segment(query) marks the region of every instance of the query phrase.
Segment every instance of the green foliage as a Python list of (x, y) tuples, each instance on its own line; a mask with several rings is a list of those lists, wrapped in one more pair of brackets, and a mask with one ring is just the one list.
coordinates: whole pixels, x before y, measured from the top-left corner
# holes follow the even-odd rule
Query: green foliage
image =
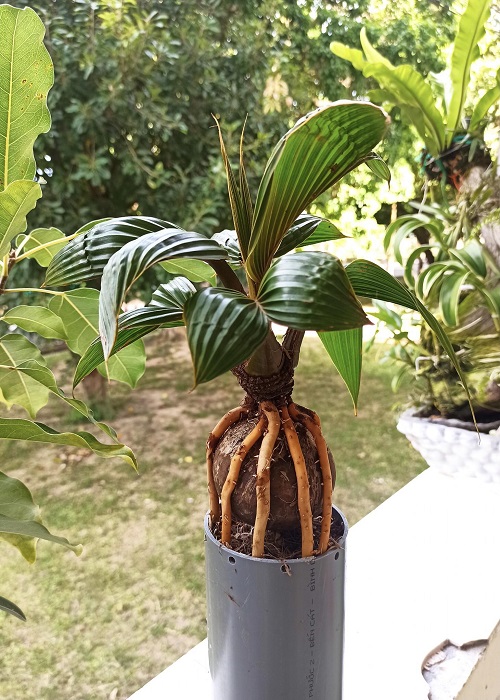
[[(405, 281), (425, 307), (431, 311), (446, 327), (468, 385), (476, 413), (480, 415), (485, 411), (500, 412), (497, 366), (500, 359), (500, 297), (498, 293), (500, 271), (491, 256), (477, 237), (478, 232), (469, 219), (474, 216), (475, 203), (463, 198), (459, 203), (449, 208), (427, 207), (425, 212), (399, 218), (388, 228), (385, 245), (387, 249), (392, 248), (397, 259), (403, 265)], [(393, 335), (393, 345), (389, 353), (390, 358), (400, 364), (395, 387), (406, 377), (413, 378), (411, 396), (413, 401), (427, 410), (449, 415), (467, 416), (467, 394), (458, 381), (457, 373), (447, 357), (441, 354), (435, 335), (423, 327), (419, 333), (412, 331), (410, 318), (381, 306), (376, 314), (381, 322)], [(425, 246), (410, 243), (409, 235), (417, 231), (425, 232), (428, 242)]]
[[(470, 71), (472, 63), (480, 56), (479, 43), (484, 35), (486, 22), (489, 16), (490, 0), (469, 0), (460, 22), (455, 38), (450, 64), (446, 72), (438, 76), (430, 76), (426, 78), (409, 64), (395, 66), (374, 48), (368, 39), (365, 27), (361, 32), (362, 51), (350, 48), (338, 42), (333, 42), (331, 47), (334, 54), (348, 61), (367, 78), (373, 78), (382, 90), (374, 91), (373, 98), (391, 106), (399, 106), (403, 119), (414, 126), (428, 153), (435, 159), (440, 158), (457, 140), (457, 135), (466, 134), (468, 129), (473, 136), (481, 137), (484, 127), (483, 121), (488, 111), (500, 95), (496, 87), (486, 91), (473, 111), (473, 117), (468, 128), (464, 122), (464, 110), (470, 83)], [(448, 81), (451, 85), (450, 96), (446, 88)]]

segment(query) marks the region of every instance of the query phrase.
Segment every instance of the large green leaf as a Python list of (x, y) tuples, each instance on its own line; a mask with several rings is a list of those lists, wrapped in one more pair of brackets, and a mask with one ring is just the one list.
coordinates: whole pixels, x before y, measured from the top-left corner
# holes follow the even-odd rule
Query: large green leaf
[[(395, 104), (408, 107), (408, 113), (419, 133), (424, 140), (428, 149), (432, 155), (437, 156), (445, 148), (445, 130), (443, 116), (436, 107), (433, 93), (429, 85), (420, 74), (409, 65), (404, 64), (391, 69), (381, 63), (372, 64), (368, 63), (363, 70), (365, 77), (373, 77), (383, 89), (391, 93)], [(422, 132), (422, 123), (426, 129)]]
[(461, 18), (452, 53), (450, 74), (452, 85), (451, 97), (448, 109), (447, 128), (447, 146), (451, 143), (453, 136), (461, 127), (462, 114), (470, 81), (470, 71), (472, 63), (479, 57), (479, 42), (485, 34), (485, 24), (490, 12), (491, 0), (469, 0), (466, 9)]
[(358, 327), (370, 323), (352, 288), (342, 264), (334, 256), (321, 252), (301, 252), (281, 258), (273, 265), (264, 278), (258, 293), (258, 301), (266, 313), (273, 321), (298, 330), (314, 330), (318, 331), (341, 330)]
[(363, 72), (364, 69), (367, 63), (363, 51), (351, 48), (339, 42), (334, 41), (330, 45), (331, 51), (337, 56), (350, 62), (355, 69)]
[(320, 217), (307, 214), (301, 214), (296, 220), (292, 226), (286, 233), (274, 257), (279, 257), (291, 251), (297, 247), (303, 247), (332, 240), (336, 240), (346, 238), (335, 225), (326, 219)]
[(214, 270), (209, 264), (199, 260), (180, 259), (178, 260), (161, 263), (161, 266), (170, 274), (183, 276), (193, 282), (199, 283), (206, 281), (210, 283), (213, 286), (216, 280), (216, 275)]
[(119, 457), (137, 470), (137, 461), (132, 451), (126, 446), (120, 443), (110, 444), (102, 443), (91, 434), (82, 430), (75, 433), (59, 432), (42, 423), (21, 419), (12, 419), (0, 418), (0, 439), (20, 440), (54, 444), (72, 446), (89, 449), (100, 457)]
[(475, 132), (479, 127), (481, 122), (484, 118), (489, 110), (500, 98), (500, 70), (499, 70), (496, 77), (496, 85), (490, 89), (486, 91), (476, 105), (473, 111), (468, 128), (470, 133)]
[(46, 363), (37, 347), (21, 334), (7, 334), (0, 339), (0, 388), (4, 400), (8, 406), (17, 405), (21, 406), (28, 412), (31, 417), (35, 417), (38, 411), (47, 403), (49, 394), (48, 390), (36, 381), (14, 368), (27, 360), (35, 360), (42, 365)]
[(26, 617), (22, 610), (15, 604), (2, 596), (0, 596), (0, 610), (7, 613), (12, 615), (23, 621), (26, 621)]
[(369, 103), (341, 101), (315, 111), (300, 120), (278, 143), (267, 164), (260, 184), (256, 202), (248, 255), (246, 265), (248, 273), (258, 284), (266, 272), (284, 236), (297, 218), (317, 197), (358, 165), (366, 160), (385, 132), (388, 117), (381, 109)]
[(2, 30), (2, 49), (0, 53), (0, 144), (0, 192), (17, 180), (33, 180), (35, 173), (35, 162), (33, 154), (33, 146), (37, 136), (50, 128), (50, 116), (46, 104), (47, 94), (53, 84), (53, 65), (49, 54), (43, 43), (45, 30), (42, 22), (33, 10), (29, 8), (22, 10), (3, 4), (0, 8), (0, 26)]
[(355, 412), (357, 411), (357, 405), (359, 394), (361, 377), (362, 361), (362, 328), (356, 328), (352, 329), (318, 333), (320, 339), (338, 371), (345, 383), (348, 389), (353, 401)]
[(38, 228), (31, 231), (27, 240), (23, 248), (23, 254), (29, 258), (33, 258), (43, 267), (48, 267), (55, 255), (67, 245), (68, 241), (64, 240), (64, 233), (56, 228), (53, 227), (49, 228)]
[[(56, 295), (49, 303), (49, 309), (61, 319), (65, 330), (67, 346), (81, 357), (99, 334), (98, 328), (99, 310), (99, 291), (92, 289), (83, 288)], [(117, 354), (105, 365), (99, 366), (99, 371), (107, 377), (119, 381), (123, 381), (131, 386), (135, 385), (144, 372), (145, 364), (145, 353), (142, 344), (136, 346), (132, 353), (124, 357)], [(134, 359), (128, 370), (123, 366), (127, 363), (127, 359)]]
[(52, 535), (43, 524), (40, 514), (40, 509), (34, 502), (29, 489), (20, 481), (0, 472), (0, 538), (16, 546), (29, 562), (34, 562), (36, 555), (36, 540), (40, 538), (55, 542), (73, 551), (77, 554), (81, 553), (82, 545), (73, 545), (65, 538)]
[(258, 303), (239, 293), (230, 290), (217, 288), (207, 288), (190, 297), (185, 304), (184, 311), (188, 341), (194, 366), (195, 386), (211, 380), (236, 366), (248, 358), (266, 338), (269, 326), (269, 321)]
[(364, 260), (357, 260), (347, 266), (346, 271), (355, 292), (360, 296), (394, 303), (418, 311), (428, 325), (435, 334), (449, 357), (458, 374), (466, 392), (472, 410), (471, 398), (466, 379), (455, 353), (452, 344), (444, 330), (437, 320), (419, 300), (405, 287), (394, 278), (385, 270), (374, 263)]
[(20, 305), (10, 310), (0, 319), (7, 323), (16, 325), (28, 332), (34, 332), (45, 338), (65, 339), (66, 335), (61, 318), (47, 307)]
[(186, 258), (206, 260), (222, 260), (228, 257), (227, 252), (213, 240), (195, 232), (181, 231), (177, 229), (167, 229), (147, 234), (128, 243), (111, 257), (103, 272), (99, 309), (99, 324), (105, 359), (109, 357), (116, 339), (118, 327), (118, 317), (122, 304), (129, 289), (142, 274), (154, 264), (168, 260)]
[[(188, 298), (196, 293), (196, 289), (188, 279), (182, 277), (178, 277), (168, 283), (161, 286), (154, 292), (149, 305), (120, 315), (118, 321), (118, 334), (112, 351), (112, 355), (142, 337), (161, 327), (175, 327), (184, 325), (183, 314), (183, 307)], [(75, 374), (73, 386), (75, 387), (94, 369), (103, 362), (104, 358), (101, 341), (98, 337), (91, 343), (78, 364)]]
[(177, 228), (175, 224), (153, 218), (135, 216), (102, 220), (88, 229), (83, 228), (81, 234), (66, 245), (64, 249), (58, 252), (54, 257), (47, 270), (45, 282), (45, 286), (58, 286), (81, 283), (100, 275), (111, 256), (127, 243), (151, 232), (167, 229)]
[(26, 216), (36, 205), (37, 200), (43, 195), (39, 184), (29, 180), (18, 180), (9, 184), (5, 190), (0, 192), (0, 258), (10, 251), (11, 240), (18, 234), (26, 230), (27, 226)]

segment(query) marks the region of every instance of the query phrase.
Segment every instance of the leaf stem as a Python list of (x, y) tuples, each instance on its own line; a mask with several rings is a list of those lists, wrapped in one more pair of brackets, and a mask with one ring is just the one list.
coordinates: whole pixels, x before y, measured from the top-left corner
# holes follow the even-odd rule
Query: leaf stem
[(11, 288), (3, 290), (3, 293), (19, 293), (26, 292), (47, 294), (57, 296), (61, 296), (65, 294), (65, 292), (51, 290), (39, 288)]
[[(21, 254), (17, 257), (16, 262), (20, 262), (19, 261), (29, 257), (33, 257), (33, 255), (41, 251), (51, 247), (59, 244), (68, 242), (75, 238), (75, 237), (81, 234), (77, 232), (69, 236), (65, 236), (61, 238), (37, 246), (26, 253)], [(22, 243), (21, 249), (25, 245), (28, 239)]]

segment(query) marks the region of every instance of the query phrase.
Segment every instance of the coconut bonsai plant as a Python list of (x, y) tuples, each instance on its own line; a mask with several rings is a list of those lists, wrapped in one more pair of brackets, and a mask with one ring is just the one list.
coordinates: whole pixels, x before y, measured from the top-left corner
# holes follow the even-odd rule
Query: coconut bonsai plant
[[(74, 379), (75, 388), (88, 373), (130, 343), (159, 328), (185, 325), (194, 368), (194, 387), (231, 370), (244, 391), (241, 405), (228, 411), (211, 431), (207, 443), (207, 476), (210, 508), (206, 524), (210, 662), (219, 698), (275, 697), (279, 694), (303, 699), (312, 689), (325, 697), (340, 697), (341, 681), (343, 544), (347, 527), (342, 515), (331, 506), (336, 471), (321, 431), (320, 419), (312, 409), (299, 406), (293, 401), (293, 379), (305, 330), (316, 330), (356, 403), (360, 383), (362, 327), (369, 322), (358, 297), (378, 298), (418, 310), (436, 333), (454, 362), (453, 348), (436, 320), (412, 293), (376, 264), (359, 259), (344, 267), (338, 259), (326, 252), (301, 250), (311, 244), (343, 237), (334, 224), (303, 212), (321, 194), (354, 168), (365, 162), (377, 174), (388, 178), (388, 169), (373, 151), (385, 132), (388, 116), (370, 102), (336, 102), (308, 114), (283, 136), (269, 158), (255, 200), (248, 189), (241, 143), (239, 171), (234, 171), (220, 135), (235, 230), (208, 236), (182, 229), (169, 222), (139, 216), (108, 220), (80, 234), (57, 253), (46, 271), (46, 288), (83, 283), (92, 277), (101, 277), (99, 335), (80, 359)], [(159, 287), (146, 307), (121, 314), (121, 308), (131, 286), (149, 267), (161, 263), (171, 270), (182, 268), (184, 274)], [(277, 659), (275, 650), (300, 638), (307, 644), (307, 654), (295, 643), (292, 659)], [(198, 290), (187, 277), (204, 269), (207, 283), (216, 275), (217, 282)], [(277, 341), (272, 322), (288, 328), (281, 342)], [(320, 662), (318, 650), (327, 655)]]

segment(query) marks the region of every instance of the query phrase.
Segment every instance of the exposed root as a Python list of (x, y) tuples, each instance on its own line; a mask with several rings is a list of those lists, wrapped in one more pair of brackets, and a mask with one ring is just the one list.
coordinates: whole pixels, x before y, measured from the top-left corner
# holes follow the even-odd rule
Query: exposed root
[(330, 537), (330, 533), (332, 513), (332, 502), (334, 483), (326, 442), (323, 436), (319, 417), (312, 411), (305, 412), (299, 411), (297, 406), (292, 403), (289, 406), (290, 415), (295, 419), (301, 422), (313, 436), (318, 454), (323, 481), (322, 516), (322, 524), (318, 550), (319, 555), (323, 553), (327, 550)]
[(302, 541), (302, 556), (307, 557), (312, 556), (314, 547), (313, 537), (312, 514), (309, 491), (309, 483), (304, 456), (300, 444), (292, 419), (290, 417), (287, 407), (283, 405), (281, 412), (282, 423), (290, 454), (294, 464), (297, 481), (297, 487), (298, 507), (301, 525)]
[(266, 418), (263, 414), (256, 425), (247, 437), (243, 441), (231, 460), (228, 474), (223, 487), (221, 496), (222, 516), (222, 531), (221, 540), (224, 545), (230, 546), (231, 534), (231, 497), (238, 480), (241, 465), (248, 452), (262, 435), (264, 431)]
[(245, 406), (235, 408), (226, 413), (216, 425), (208, 437), (206, 445), (206, 456), (207, 476), (209, 499), (210, 519), (212, 524), (216, 522), (220, 516), (220, 511), (219, 500), (214, 481), (213, 466), (213, 456), (218, 442), (226, 430), (232, 425), (248, 414), (248, 410)]
[(257, 503), (255, 523), (252, 544), (252, 556), (263, 557), (264, 550), (265, 533), (270, 511), (270, 477), (271, 459), (281, 425), (280, 417), (277, 409), (272, 402), (268, 401), (260, 403), (260, 409), (267, 419), (267, 431), (263, 439), (259, 454), (257, 467), (256, 490)]

